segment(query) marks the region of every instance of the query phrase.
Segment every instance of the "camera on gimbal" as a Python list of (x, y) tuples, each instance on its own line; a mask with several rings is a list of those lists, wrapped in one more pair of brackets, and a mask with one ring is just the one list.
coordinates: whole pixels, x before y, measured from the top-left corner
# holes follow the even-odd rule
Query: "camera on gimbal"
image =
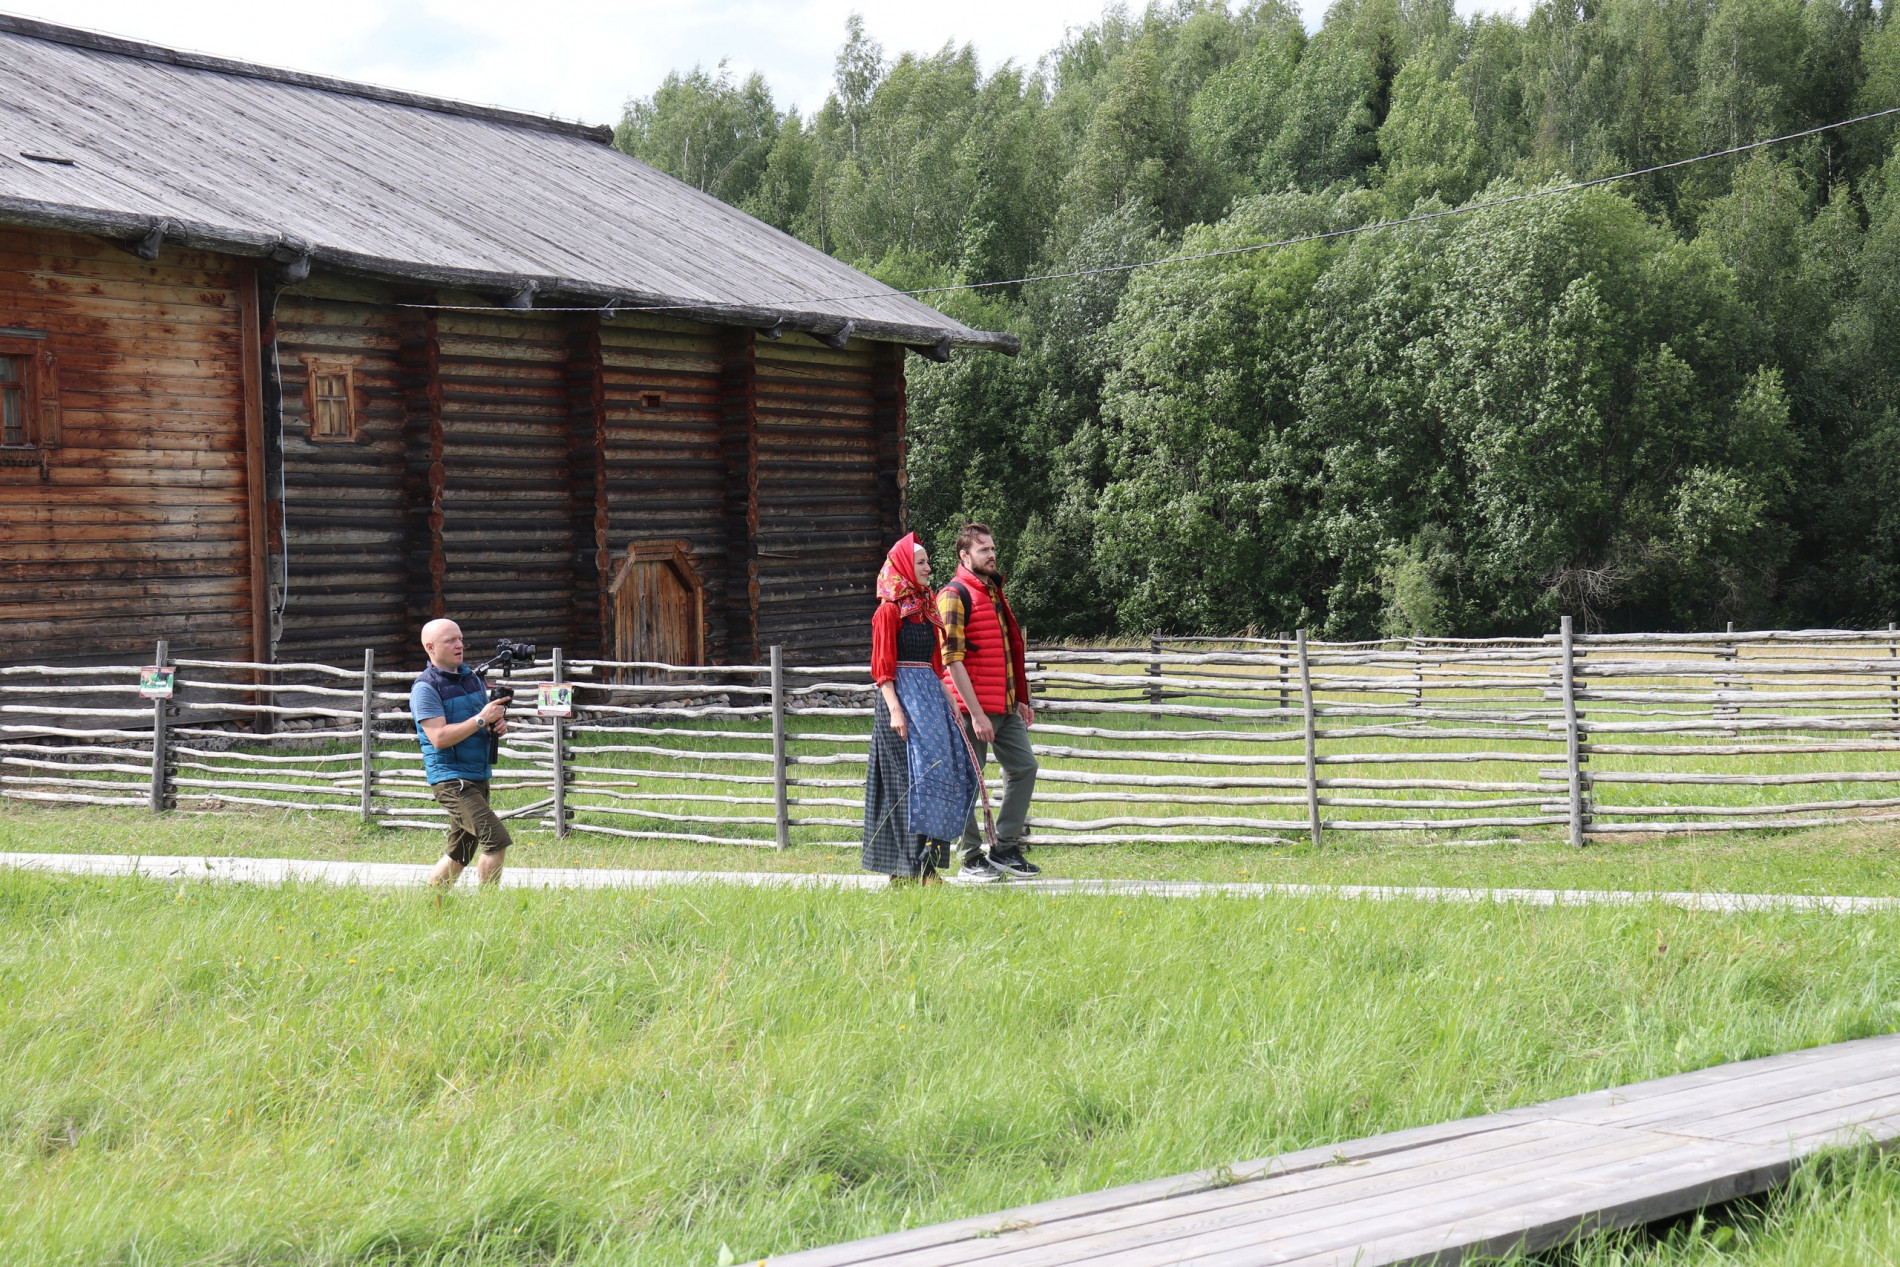
[[(499, 702), (506, 706), (513, 702), (514, 692), (506, 680), (514, 668), (529, 668), (535, 663), (536, 645), (517, 642), (506, 638), (497, 640), (495, 655), (473, 669), (478, 677), (485, 675), (492, 669), (500, 669), (504, 681), (488, 690), (490, 702)], [(499, 738), (491, 731), (489, 735), (489, 756), (491, 763), (499, 757)]]
[(496, 641), (496, 654), (476, 667), (473, 671), (479, 676), (485, 675), (492, 669), (500, 669), (504, 680), (502, 684), (490, 689), (490, 698), (505, 703), (513, 702), (513, 689), (506, 681), (513, 669), (530, 667), (535, 663), (536, 646), (503, 638)]

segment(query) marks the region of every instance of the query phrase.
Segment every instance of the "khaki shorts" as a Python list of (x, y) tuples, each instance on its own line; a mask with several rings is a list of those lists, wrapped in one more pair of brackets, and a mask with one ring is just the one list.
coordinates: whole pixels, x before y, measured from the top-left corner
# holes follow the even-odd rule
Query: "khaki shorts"
[(446, 856), (465, 866), (474, 861), (477, 852), (495, 853), (507, 850), (512, 842), (506, 827), (489, 806), (489, 782), (455, 779), (431, 785), (430, 791), (449, 814), (449, 824)]

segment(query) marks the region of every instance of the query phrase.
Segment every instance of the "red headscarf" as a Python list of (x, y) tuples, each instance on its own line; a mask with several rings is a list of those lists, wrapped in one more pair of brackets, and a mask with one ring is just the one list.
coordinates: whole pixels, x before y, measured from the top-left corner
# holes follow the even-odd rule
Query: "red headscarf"
[(922, 614), (931, 624), (941, 626), (942, 622), (931, 591), (919, 581), (915, 566), (915, 551), (919, 544), (914, 533), (907, 533), (889, 551), (876, 581), (876, 596), (882, 602), (896, 603), (901, 616), (906, 619)]

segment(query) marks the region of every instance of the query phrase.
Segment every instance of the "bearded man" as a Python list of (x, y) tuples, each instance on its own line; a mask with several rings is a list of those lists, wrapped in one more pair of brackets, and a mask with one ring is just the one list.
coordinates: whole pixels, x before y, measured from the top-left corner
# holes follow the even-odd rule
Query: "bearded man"
[(962, 863), (954, 883), (987, 883), (1034, 876), (1041, 870), (1024, 857), (1023, 843), (1038, 770), (1028, 731), (1035, 721), (1026, 672), (1025, 644), (1003, 591), (1004, 579), (997, 571), (995, 539), (988, 526), (975, 522), (961, 528), (956, 542), (959, 566), (954, 578), (938, 592), (938, 610), (942, 620), (942, 658), (946, 680), (958, 697), (962, 722), (981, 769), (992, 745), (1004, 774), (1003, 804), (995, 825), (996, 844), (986, 857), (974, 809), (961, 838)]

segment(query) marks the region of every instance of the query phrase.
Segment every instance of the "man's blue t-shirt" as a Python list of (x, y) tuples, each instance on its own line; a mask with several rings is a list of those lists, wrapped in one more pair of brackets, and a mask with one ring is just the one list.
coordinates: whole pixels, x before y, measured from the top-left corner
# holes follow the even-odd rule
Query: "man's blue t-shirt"
[(464, 665), (456, 672), (446, 672), (432, 664), (413, 683), (409, 707), (416, 724), (427, 783), (434, 784), (460, 779), (482, 781), (490, 779), (489, 732), (482, 730), (445, 750), (431, 744), (420, 723), (426, 718), (441, 717), (451, 725), (475, 717), (487, 703), (487, 693), (478, 676)]

